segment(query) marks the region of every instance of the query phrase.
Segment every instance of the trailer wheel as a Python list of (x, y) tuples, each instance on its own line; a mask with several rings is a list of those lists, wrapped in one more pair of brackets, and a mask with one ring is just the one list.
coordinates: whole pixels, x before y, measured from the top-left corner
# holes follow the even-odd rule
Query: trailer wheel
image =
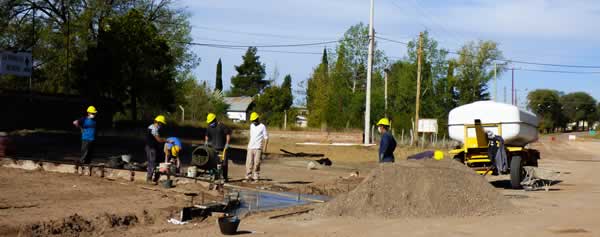
[(453, 157), (453, 160), (462, 164), (464, 164), (463, 157), (465, 156), (461, 154), (463, 153), (460, 154)]
[(513, 189), (518, 189), (522, 188), (520, 182), (523, 180), (524, 176), (523, 172), (524, 172), (523, 168), (522, 157), (517, 155), (512, 157), (510, 167), (510, 179), (511, 185)]

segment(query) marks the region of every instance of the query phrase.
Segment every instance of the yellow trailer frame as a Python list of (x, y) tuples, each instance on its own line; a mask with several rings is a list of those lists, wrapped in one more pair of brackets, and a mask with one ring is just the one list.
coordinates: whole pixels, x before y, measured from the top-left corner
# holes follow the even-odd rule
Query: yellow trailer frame
[[(482, 124), (479, 120), (475, 120), (475, 124), (464, 124), (464, 139), (462, 147), (457, 149), (451, 150), (449, 153), (454, 156), (454, 160), (465, 164), (479, 174), (484, 175), (492, 174), (493, 175), (499, 175), (493, 163), (492, 159), (488, 154), (489, 142), (485, 132), (485, 128), (497, 128), (497, 136), (502, 136), (502, 123), (494, 123)], [(509, 165), (509, 173), (511, 176), (511, 186), (514, 188), (520, 188), (520, 181), (524, 178), (525, 172), (522, 166), (537, 166), (539, 156), (539, 151), (519, 146), (505, 146)], [(475, 129), (475, 136), (469, 136), (469, 129)]]

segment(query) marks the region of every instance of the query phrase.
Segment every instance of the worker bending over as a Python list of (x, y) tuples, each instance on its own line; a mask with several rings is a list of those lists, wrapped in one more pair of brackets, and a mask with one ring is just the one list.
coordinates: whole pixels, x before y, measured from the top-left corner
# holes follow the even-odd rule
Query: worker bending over
[(161, 149), (161, 144), (165, 142), (165, 139), (160, 137), (160, 128), (166, 124), (166, 118), (162, 115), (158, 115), (154, 120), (153, 124), (148, 127), (146, 134), (146, 141), (145, 150), (147, 158), (147, 175), (146, 182), (149, 183), (153, 182), (157, 182), (159, 177), (157, 176), (153, 178), (158, 154), (157, 153)]
[(266, 126), (259, 121), (259, 115), (255, 112), (253, 112), (250, 117), (250, 121), (252, 122), (250, 126), (250, 137), (247, 150), (246, 165), (246, 171), (245, 182), (253, 181), (258, 183), (259, 177), (261, 157), (264, 150), (265, 152), (268, 144), (268, 134), (266, 128)]
[(73, 121), (73, 125), (81, 129), (82, 136), (81, 139), (81, 157), (78, 163), (85, 164), (90, 163), (90, 158), (94, 143), (96, 135), (96, 125), (95, 116), (98, 112), (94, 106), (89, 106), (87, 109), (87, 116), (84, 117), (77, 120)]
[(228, 158), (226, 154), (226, 151), (229, 147), (231, 135), (231, 130), (224, 124), (220, 122), (216, 119), (216, 114), (212, 113), (208, 113), (206, 121), (208, 125), (206, 132), (205, 139), (205, 146), (209, 145), (217, 151), (217, 157), (222, 157), (219, 160), (218, 169), (220, 174), (217, 177), (222, 176), (223, 179), (226, 183), (228, 179)]
[(386, 118), (381, 118), (377, 124), (378, 128), (378, 131), (381, 135), (381, 140), (379, 150), (379, 162), (381, 163), (394, 162), (395, 160), (393, 153), (396, 147), (396, 141), (392, 135), (389, 131), (390, 125), (390, 121)]
[(176, 172), (177, 174), (180, 173), (180, 162), (179, 155), (181, 152), (182, 148), (182, 144), (178, 138), (174, 137), (169, 137), (168, 139), (167, 137), (164, 147), (165, 159), (165, 163), (171, 163), (171, 165), (175, 165), (177, 167)]

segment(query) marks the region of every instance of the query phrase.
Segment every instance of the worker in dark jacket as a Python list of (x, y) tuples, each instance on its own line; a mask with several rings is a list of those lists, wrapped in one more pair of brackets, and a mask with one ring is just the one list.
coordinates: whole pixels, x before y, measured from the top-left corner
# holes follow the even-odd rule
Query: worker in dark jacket
[(219, 162), (217, 169), (219, 173), (216, 178), (221, 179), (226, 182), (228, 181), (228, 158), (226, 152), (229, 147), (231, 136), (231, 130), (224, 124), (218, 121), (215, 113), (208, 113), (206, 122), (208, 125), (205, 137), (205, 146), (209, 145), (217, 151), (217, 157), (220, 157)]
[(92, 153), (94, 141), (96, 137), (96, 123), (95, 116), (98, 112), (94, 106), (89, 106), (87, 109), (87, 116), (77, 120), (73, 121), (73, 125), (81, 129), (82, 136), (81, 137), (82, 142), (81, 143), (81, 157), (78, 163), (85, 164), (90, 163), (90, 154)]
[(149, 126), (146, 132), (146, 144), (145, 148), (147, 159), (147, 175), (146, 182), (157, 182), (159, 177), (157, 176), (153, 178), (155, 171), (158, 154), (157, 152), (161, 151), (162, 145), (166, 140), (160, 136), (160, 127), (166, 124), (166, 118), (162, 115), (158, 115), (154, 120), (153, 124)]
[(382, 163), (390, 162), (394, 162), (395, 160), (393, 153), (396, 147), (396, 141), (392, 135), (389, 131), (390, 125), (389, 119), (385, 118), (381, 118), (377, 124), (379, 133), (381, 134), (381, 140), (379, 150), (379, 162)]

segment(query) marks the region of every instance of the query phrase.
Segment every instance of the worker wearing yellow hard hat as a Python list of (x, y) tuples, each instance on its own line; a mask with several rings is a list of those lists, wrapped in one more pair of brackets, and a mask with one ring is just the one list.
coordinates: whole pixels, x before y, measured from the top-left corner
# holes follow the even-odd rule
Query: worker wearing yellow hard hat
[(395, 161), (394, 154), (393, 154), (397, 144), (394, 138), (389, 130), (391, 124), (388, 118), (381, 118), (377, 124), (378, 128), (378, 132), (381, 134), (381, 138), (379, 150), (379, 163), (390, 163)]
[(252, 112), (250, 116), (251, 125), (250, 126), (250, 136), (248, 145), (247, 149), (246, 166), (246, 172), (245, 181), (248, 182), (252, 180), (255, 182), (258, 182), (260, 178), (260, 166), (262, 155), (266, 151), (268, 143), (268, 135), (267, 130), (265, 125), (260, 122), (260, 117), (258, 113)]
[(170, 163), (170, 164), (175, 166), (176, 168), (176, 173), (180, 173), (180, 154), (183, 146), (182, 145), (181, 140), (176, 137), (169, 137), (168, 139), (167, 137), (164, 147), (165, 159), (165, 163)]
[(222, 158), (217, 166), (217, 171), (218, 173), (216, 178), (222, 179), (226, 182), (228, 179), (228, 159), (226, 151), (229, 147), (231, 136), (231, 129), (217, 119), (216, 113), (209, 113), (207, 116), (206, 123), (208, 124), (205, 135), (204, 144), (207, 148), (209, 146), (217, 151), (217, 156)]
[(96, 122), (95, 117), (98, 112), (94, 106), (89, 106), (86, 111), (88, 115), (77, 120), (73, 121), (73, 125), (80, 129), (82, 134), (81, 139), (81, 155), (79, 163), (86, 164), (90, 162), (91, 153), (93, 150), (94, 143), (96, 136)]
[(146, 141), (145, 150), (147, 158), (148, 165), (147, 166), (147, 175), (146, 180), (148, 183), (152, 182), (156, 184), (158, 180), (159, 176), (155, 174), (156, 165), (158, 154), (160, 150), (161, 146), (166, 140), (160, 136), (160, 130), (163, 125), (166, 125), (166, 119), (164, 115), (159, 115), (155, 117), (153, 124), (148, 126), (146, 133)]

